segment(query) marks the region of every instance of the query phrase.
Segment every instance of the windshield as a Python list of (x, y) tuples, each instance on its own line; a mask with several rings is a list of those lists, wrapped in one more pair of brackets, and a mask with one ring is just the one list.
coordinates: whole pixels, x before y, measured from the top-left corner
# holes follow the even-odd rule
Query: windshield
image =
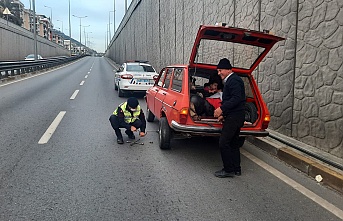
[(127, 66), (126, 71), (141, 72), (155, 72), (153, 68), (150, 66), (144, 65), (134, 64), (130, 64), (128, 65)]
[(207, 64), (217, 65), (220, 59), (224, 58), (228, 58), (231, 62), (232, 66), (237, 68), (250, 69), (251, 67), (259, 56), (264, 50), (264, 48), (256, 46), (230, 42), (214, 40), (202, 39), (198, 48), (198, 55), (194, 62), (194, 63), (198, 63)]

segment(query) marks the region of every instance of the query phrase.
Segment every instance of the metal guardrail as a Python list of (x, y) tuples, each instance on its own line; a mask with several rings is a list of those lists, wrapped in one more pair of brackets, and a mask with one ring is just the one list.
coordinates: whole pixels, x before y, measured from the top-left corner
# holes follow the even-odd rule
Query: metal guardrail
[(18, 75), (24, 74), (41, 70), (49, 68), (66, 63), (76, 60), (85, 56), (86, 55), (81, 55), (79, 56), (67, 56), (55, 57), (33, 61), (28, 60), (22, 61), (6, 61), (0, 62), (0, 80)]

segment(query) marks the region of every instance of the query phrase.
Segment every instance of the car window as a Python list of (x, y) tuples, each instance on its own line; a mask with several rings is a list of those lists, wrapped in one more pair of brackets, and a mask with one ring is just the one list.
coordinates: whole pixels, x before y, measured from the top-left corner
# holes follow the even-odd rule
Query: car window
[(166, 72), (165, 68), (162, 73), (161, 74), (161, 75), (157, 84), (158, 86), (162, 87)]
[(132, 64), (128, 64), (126, 70), (127, 71), (143, 72), (155, 72), (153, 68), (150, 66), (146, 65)]
[(170, 69), (168, 69), (167, 72), (165, 80), (163, 86), (165, 88), (169, 88), (171, 78), (173, 70), (172, 68)]
[(155, 72), (155, 70), (150, 66), (148, 66), (144, 65), (143, 68), (145, 72)]
[(184, 69), (182, 68), (176, 68), (174, 71), (174, 73), (172, 83), (172, 89), (176, 91), (181, 92), (182, 90), (182, 84), (184, 72)]

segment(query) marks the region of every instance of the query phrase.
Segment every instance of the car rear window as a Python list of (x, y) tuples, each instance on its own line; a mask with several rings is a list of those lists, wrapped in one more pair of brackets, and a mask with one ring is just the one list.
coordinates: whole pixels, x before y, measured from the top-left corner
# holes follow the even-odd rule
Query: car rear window
[(199, 46), (198, 51), (198, 55), (195, 61), (197, 63), (217, 65), (219, 60), (222, 58), (227, 58), (230, 60), (233, 67), (237, 67), (245, 69), (250, 69), (250, 68), (259, 56), (265, 49), (261, 47), (243, 44), (221, 41), (214, 40), (202, 39)]
[(129, 71), (144, 72), (155, 72), (154, 69), (150, 66), (145, 65), (133, 64), (129, 64), (128, 66), (127, 64), (127, 69), (125, 70)]

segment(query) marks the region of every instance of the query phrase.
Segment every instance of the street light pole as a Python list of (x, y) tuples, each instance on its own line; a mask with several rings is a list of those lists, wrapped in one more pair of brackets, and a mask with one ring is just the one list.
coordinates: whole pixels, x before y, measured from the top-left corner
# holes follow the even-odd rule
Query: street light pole
[[(111, 40), (111, 28), (109, 28), (109, 36)], [(109, 25), (110, 23), (110, 13), (115, 11), (109, 11)]]
[(36, 25), (36, 20), (35, 5), (35, 0), (32, 0), (33, 14), (33, 20), (34, 26), (33, 24), (34, 28), (33, 26), (34, 30), (34, 60), (37, 60), (37, 40)]
[(115, 10), (116, 12), (115, 7), (115, 0), (114, 1), (114, 10), (113, 8), (114, 12), (113, 10), (114, 14), (113, 17), (114, 23), (113, 21), (114, 27), (114, 35), (115, 33)]
[(63, 29), (64, 31), (63, 26), (63, 21), (59, 20), (55, 20), (57, 21), (60, 21), (62, 24), (62, 32), (63, 34)]
[(72, 38), (71, 35), (71, 16), (70, 15), (71, 15), (70, 11), (71, 13), (70, 4), (70, 0), (69, 0), (69, 37)]
[(52, 7), (51, 7), (44, 5), (44, 7), (50, 8), (51, 14), (50, 15), (51, 25), (52, 27), (52, 22), (53, 24), (52, 19)]
[(85, 26), (83, 26), (84, 28), (84, 32), (85, 44), (86, 46), (86, 33), (85, 28), (91, 26), (89, 25)]
[(108, 40), (108, 46), (110, 44), (111, 38), (109, 32), (110, 34), (110, 27), (111, 23), (109, 23), (107, 29), (109, 35)]
[[(89, 39), (88, 34), (93, 32), (86, 32), (86, 36), (85, 34), (86, 38), (86, 41), (84, 42), (88, 43), (89, 41)], [(87, 47), (87, 44), (85, 44), (86, 45)], [(89, 47), (90, 46), (88, 46), (88, 47)]]
[(81, 16), (72, 15), (75, 17), (79, 18), (80, 20), (80, 44), (82, 44), (81, 39), (81, 29), (82, 25), (81, 24), (81, 20), (82, 18), (86, 18), (88, 16), (79, 17)]

